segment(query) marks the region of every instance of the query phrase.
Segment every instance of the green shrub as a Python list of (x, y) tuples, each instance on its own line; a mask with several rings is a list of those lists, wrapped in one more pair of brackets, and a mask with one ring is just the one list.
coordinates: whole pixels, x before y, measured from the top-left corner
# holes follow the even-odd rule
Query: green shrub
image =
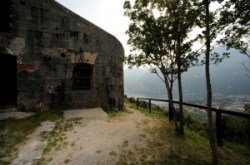
[(134, 97), (131, 97), (127, 98), (127, 99), (129, 103), (134, 103), (135, 104), (136, 103), (136, 99)]
[(246, 103), (244, 107), (246, 112), (250, 113), (250, 103), (247, 104)]
[(145, 101), (139, 101), (139, 107), (146, 108), (147, 108), (147, 104), (149, 104)]
[(250, 132), (249, 134), (250, 126), (250, 119), (244, 119), (239, 117), (233, 116), (224, 116), (223, 119), (223, 138), (229, 141), (241, 143), (240, 144), (246, 145), (250, 147)]
[(208, 127), (206, 122), (199, 122), (194, 120), (192, 116), (188, 113), (184, 116), (184, 121), (185, 125), (188, 129), (197, 133), (202, 136), (207, 137), (208, 135)]

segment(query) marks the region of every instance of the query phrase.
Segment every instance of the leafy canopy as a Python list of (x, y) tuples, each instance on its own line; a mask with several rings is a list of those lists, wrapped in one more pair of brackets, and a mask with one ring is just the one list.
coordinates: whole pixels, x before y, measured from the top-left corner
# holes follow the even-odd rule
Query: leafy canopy
[[(159, 67), (164, 74), (172, 73), (176, 71), (176, 55), (178, 52), (181, 56), (181, 62), (182, 70), (186, 70), (193, 61), (197, 59), (197, 53), (192, 52), (191, 47), (194, 42), (198, 40), (198, 36), (191, 39), (189, 39), (190, 32), (195, 25), (200, 11), (199, 7), (195, 5), (195, 0), (170, 0), (160, 1), (156, 0), (152, 1), (148, 0), (136, 0), (132, 7), (129, 0), (124, 2), (125, 15), (129, 17), (131, 21), (129, 28), (126, 33), (129, 37), (128, 44), (132, 46), (131, 54), (127, 58), (127, 62), (130, 66), (153, 65)], [(177, 53), (177, 41), (181, 43)]]

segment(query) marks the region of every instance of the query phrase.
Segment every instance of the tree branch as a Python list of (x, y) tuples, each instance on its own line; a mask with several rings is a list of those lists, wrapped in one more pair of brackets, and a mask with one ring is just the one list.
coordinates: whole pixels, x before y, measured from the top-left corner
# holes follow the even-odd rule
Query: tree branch
[(249, 79), (250, 77), (250, 68), (246, 66), (245, 62), (243, 62), (242, 65), (244, 69), (245, 73), (246, 71), (246, 75)]

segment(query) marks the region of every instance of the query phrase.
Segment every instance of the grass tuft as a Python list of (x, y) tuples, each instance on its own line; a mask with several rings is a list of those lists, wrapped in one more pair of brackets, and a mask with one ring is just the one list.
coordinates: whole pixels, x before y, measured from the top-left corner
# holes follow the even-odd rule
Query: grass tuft
[(125, 108), (124, 110), (120, 111), (112, 109), (104, 109), (104, 110), (108, 115), (110, 117), (115, 117), (124, 115), (134, 113), (132, 111)]

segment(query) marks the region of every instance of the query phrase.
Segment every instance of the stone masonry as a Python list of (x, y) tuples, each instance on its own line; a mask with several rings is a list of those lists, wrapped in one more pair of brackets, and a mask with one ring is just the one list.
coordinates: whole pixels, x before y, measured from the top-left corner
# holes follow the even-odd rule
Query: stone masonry
[(0, 8), (3, 14), (1, 15), (0, 40), (0, 107), (14, 106), (23, 110), (36, 108), (43, 109), (49, 109), (90, 108), (97, 107), (119, 109), (123, 109), (123, 61), (124, 51), (120, 42), (113, 36), (90, 22), (79, 16), (53, 0), (5, 0), (0, 2)]

